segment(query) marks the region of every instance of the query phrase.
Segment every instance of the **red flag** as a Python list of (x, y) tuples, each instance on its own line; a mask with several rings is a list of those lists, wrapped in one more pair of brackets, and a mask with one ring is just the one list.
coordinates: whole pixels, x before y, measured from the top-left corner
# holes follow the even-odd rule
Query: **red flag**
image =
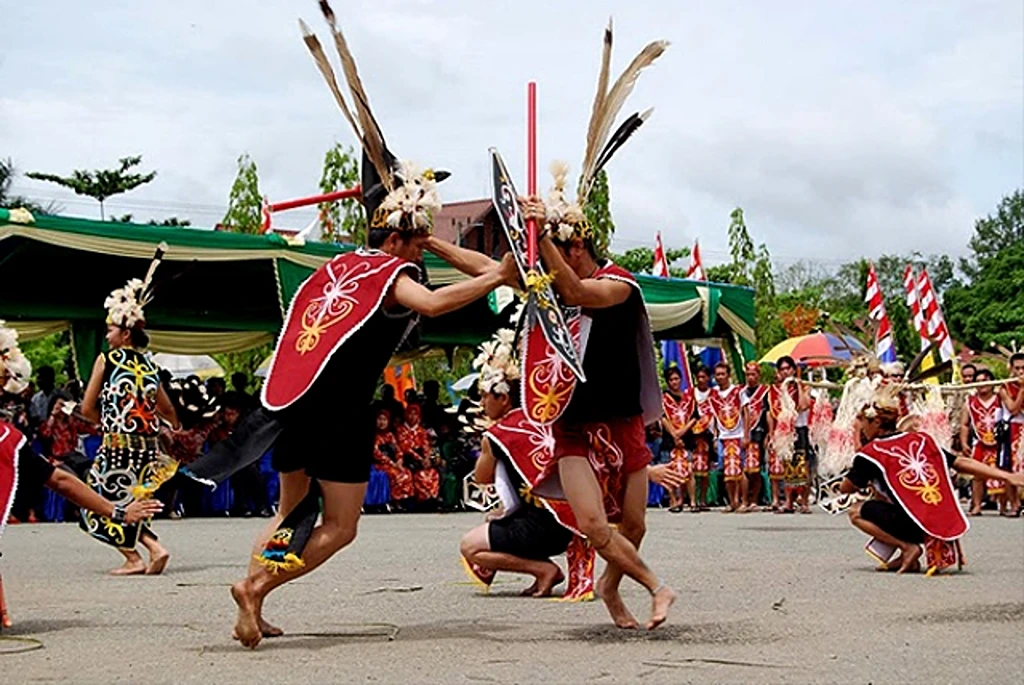
[(896, 352), (892, 335), (891, 324), (886, 311), (883, 296), (874, 266), (869, 264), (865, 300), (868, 305), (870, 318), (879, 322), (876, 335), (875, 348), (876, 355), (882, 362), (893, 362), (897, 359)]
[(953, 357), (953, 348), (951, 338), (935, 292), (926, 269), (922, 269), (917, 281), (917, 287), (920, 298), (920, 307), (922, 311), (928, 337), (935, 341), (939, 350), (940, 358), (945, 362)]
[(688, 279), (703, 281), (707, 280), (703, 267), (700, 255), (699, 245), (696, 239), (690, 257), (690, 265), (687, 274)]
[(653, 271), (655, 276), (667, 278), (670, 277), (670, 274), (665, 251), (663, 246), (660, 231), (656, 233), (654, 252), (654, 258)]

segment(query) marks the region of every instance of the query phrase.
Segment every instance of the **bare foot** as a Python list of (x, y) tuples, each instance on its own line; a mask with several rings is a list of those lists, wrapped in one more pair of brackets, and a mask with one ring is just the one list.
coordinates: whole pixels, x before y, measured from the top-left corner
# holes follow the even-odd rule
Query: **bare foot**
[(916, 545), (904, 551), (901, 557), (902, 561), (896, 575), (907, 573), (915, 573), (920, 571), (920, 558), (922, 554), (922, 549)]
[(662, 624), (667, 620), (668, 612), (677, 597), (676, 593), (672, 589), (667, 586), (663, 585), (652, 595), (652, 613), (649, 621), (646, 626), (647, 630), (653, 630)]
[(250, 649), (256, 649), (262, 637), (258, 616), (259, 608), (259, 602), (247, 578), (231, 586), (231, 595), (238, 607), (238, 615), (233, 634), (234, 639), (240, 641), (242, 645)]
[(980, 508), (976, 509), (972, 509), (968, 512), (968, 516), (981, 516), (982, 512)]
[(543, 574), (537, 577), (536, 581), (532, 587), (533, 591), (530, 596), (539, 598), (550, 596), (554, 587), (564, 581), (565, 577), (560, 568), (556, 564), (550, 563)]
[(629, 610), (623, 601), (617, 589), (613, 590), (607, 587), (607, 582), (603, 576), (598, 580), (597, 587), (597, 594), (603, 602), (608, 610), (616, 627), (623, 629), (634, 630), (639, 628), (639, 623)]
[(260, 632), (264, 638), (272, 638), (284, 636), (284, 630), (271, 624), (261, 617), (259, 619)]
[(144, 574), (146, 571), (146, 566), (140, 556), (135, 558), (126, 560), (124, 564), (120, 567), (109, 571), (109, 575), (118, 576), (122, 576)]
[(146, 569), (145, 574), (148, 575), (160, 575), (165, 569), (169, 560), (170, 556), (166, 549), (161, 548), (161, 551), (150, 557), (150, 563)]

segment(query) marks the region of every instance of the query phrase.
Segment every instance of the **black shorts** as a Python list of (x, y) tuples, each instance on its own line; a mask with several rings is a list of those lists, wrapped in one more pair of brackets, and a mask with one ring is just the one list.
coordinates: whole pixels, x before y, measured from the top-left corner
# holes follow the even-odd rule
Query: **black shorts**
[(875, 499), (866, 501), (861, 505), (860, 514), (861, 518), (872, 523), (899, 540), (913, 544), (921, 544), (924, 539), (924, 532), (899, 505), (884, 501)]
[(537, 560), (543, 560), (564, 553), (572, 538), (573, 533), (561, 525), (548, 510), (524, 503), (513, 513), (503, 518), (490, 522), (488, 530), (489, 543), (491, 551), (509, 554), (522, 558)]
[(355, 484), (368, 482), (373, 461), (374, 437), (375, 425), (370, 406), (358, 409), (344, 408), (330, 414), (316, 413), (301, 417), (291, 416), (282, 421), (283, 428), (273, 447), (272, 466), (277, 472), (288, 473), (304, 470), (311, 478), (324, 481)]

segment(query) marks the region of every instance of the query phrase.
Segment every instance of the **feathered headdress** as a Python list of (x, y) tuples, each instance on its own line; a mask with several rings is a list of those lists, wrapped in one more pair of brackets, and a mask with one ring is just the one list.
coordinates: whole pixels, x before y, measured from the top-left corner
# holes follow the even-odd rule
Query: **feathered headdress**
[(615, 153), (651, 115), (653, 108), (632, 114), (611, 134), (612, 125), (634, 87), (641, 72), (663, 54), (669, 43), (663, 40), (651, 42), (636, 56), (609, 89), (611, 52), (613, 40), (612, 24), (610, 19), (604, 35), (600, 72), (587, 133), (585, 154), (575, 202), (570, 202), (565, 194), (568, 166), (563, 162), (556, 162), (551, 168), (554, 179), (554, 186), (549, 196), (547, 210), (547, 228), (555, 238), (563, 242), (576, 238), (583, 239), (592, 238), (593, 234), (585, 215), (584, 209), (599, 173)]
[[(481, 392), (500, 394), (508, 394), (511, 390), (511, 382), (519, 379), (521, 375), (520, 362), (517, 346), (517, 334), (515, 328), (502, 328), (497, 331), (492, 339), (481, 344), (480, 352), (473, 362), (473, 367), (479, 371), (478, 387)], [(511, 318), (510, 324), (516, 328), (524, 307), (520, 303)]]
[(144, 279), (131, 278), (123, 287), (113, 290), (104, 301), (104, 307), (107, 311), (107, 323), (126, 328), (145, 325), (144, 307), (152, 300), (152, 293), (153, 277), (168, 247), (166, 243), (161, 242), (158, 246)]
[(320, 0), (319, 5), (331, 31), (352, 102), (350, 108), (339, 86), (333, 68), (318, 39), (305, 22), (299, 19), (304, 41), (344, 116), (351, 126), (363, 149), (361, 183), (364, 206), (372, 229), (386, 229), (421, 234), (429, 234), (433, 224), (433, 217), (442, 207), (435, 185), (449, 176), (448, 171), (421, 170), (410, 162), (397, 160), (388, 150), (381, 130), (369, 107), (368, 98), (359, 75), (355, 60), (339, 27), (332, 9), (325, 0)]
[(18, 334), (15, 330), (5, 326), (5, 322), (0, 319), (0, 389), (12, 394), (21, 393), (28, 385), (32, 370), (31, 364), (21, 351), (18, 342)]

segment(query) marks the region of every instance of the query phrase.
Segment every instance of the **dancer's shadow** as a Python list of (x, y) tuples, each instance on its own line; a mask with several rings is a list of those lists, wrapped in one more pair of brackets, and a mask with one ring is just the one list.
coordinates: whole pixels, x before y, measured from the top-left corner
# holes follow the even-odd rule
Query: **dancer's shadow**
[(21, 637), (28, 636), (34, 636), (60, 632), (66, 630), (80, 628), (96, 628), (103, 624), (79, 618), (71, 618), (67, 619), (32, 619), (21, 621), (16, 621), (13, 627), (4, 629), (1, 634)]

